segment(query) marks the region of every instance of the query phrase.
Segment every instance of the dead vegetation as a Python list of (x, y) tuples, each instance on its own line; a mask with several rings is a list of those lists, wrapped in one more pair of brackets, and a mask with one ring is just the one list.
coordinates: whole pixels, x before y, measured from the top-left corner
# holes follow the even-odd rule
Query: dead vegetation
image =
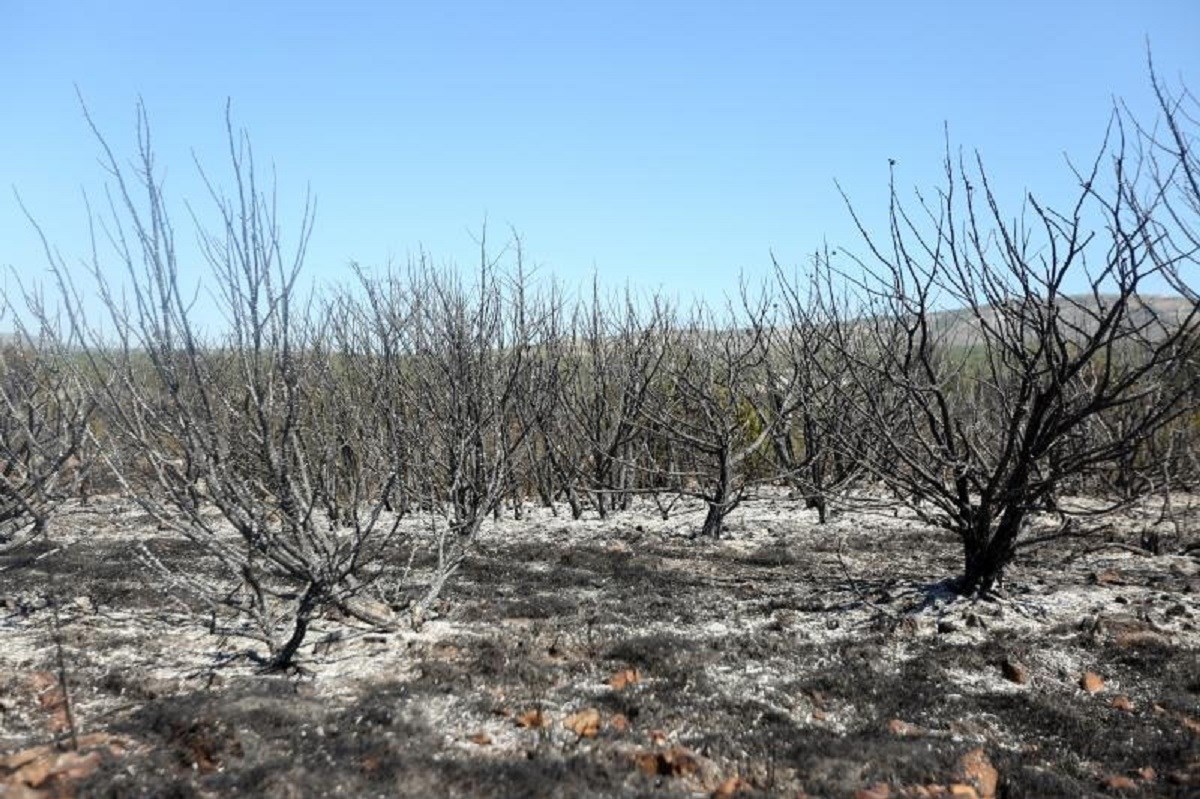
[(1089, 169), (1073, 170), (1075, 204), (1052, 210), (1030, 195), (1016, 222), (1001, 210), (982, 164), (946, 157), (946, 184), (906, 205), (892, 184), (887, 232), (862, 231), (867, 254), (836, 266), (828, 249), (803, 273), (781, 269), (720, 309), (594, 289), (587, 300), (528, 276), (522, 240), (479, 241), (479, 262), (469, 279), (421, 254), (404, 267), (357, 268), (355, 284), (305, 292), (300, 279), (312, 218), (307, 202), (290, 240), (242, 134), (228, 116), (229, 190), (201, 171), (213, 204), (208, 218), (189, 205), (218, 328), (199, 323), (142, 109), (132, 167), (93, 129), (112, 183), (84, 275), (69, 267), (43, 235), (57, 301), (28, 286), (3, 298), (17, 337), (0, 351), (0, 681), (0, 780), (5, 796), (444, 795), (978, 796), (1191, 795), (1200, 781), (1197, 659), (1200, 307), (1196, 284), (1200, 198), (1193, 96), (1168, 90), (1151, 72), (1161, 119), (1148, 128), (1118, 106), (1105, 145)]
[[(1111, 777), (1131, 778), (1139, 795), (1191, 796), (1200, 780), (1200, 566), (1189, 556), (1134, 554), (1124, 547), (1089, 553), (1059, 545), (1020, 565), (1021, 578), (1004, 597), (976, 601), (950, 592), (940, 578), (954, 554), (950, 539), (930, 547), (931, 529), (910, 514), (844, 512), (824, 525), (797, 500), (773, 490), (731, 513), (725, 538), (698, 546), (688, 535), (707, 509), (695, 501), (666, 523), (645, 502), (607, 522), (590, 513), (578, 521), (530, 508), (524, 521), (488, 522), (455, 584), (454, 598), (420, 629), (384, 633), (331, 614), (313, 621), (312, 646), (291, 674), (266, 677), (232, 640), (215, 639), (170, 606), (173, 587), (155, 572), (123, 569), (139, 540), (172, 569), (204, 568), (128, 503), (111, 498), (61, 514), (53, 531), (60, 550), (5, 583), (0, 669), (5, 683), (0, 748), (19, 753), (62, 734), (42, 568), (55, 568), (71, 587), (63, 626), (83, 755), (98, 751), (87, 767), (31, 788), (69, 782), (78, 795), (505, 795), (556, 796), (719, 795), (723, 785), (750, 796), (847, 796), (884, 783), (892, 796), (938, 795), (931, 786), (965, 784), (959, 761), (977, 749), (996, 770), (998, 796), (1080, 796), (1106, 793)], [(1124, 519), (1112, 543), (1129, 543), (1152, 517)], [(11, 785), (30, 774), (17, 766), (5, 772)]]

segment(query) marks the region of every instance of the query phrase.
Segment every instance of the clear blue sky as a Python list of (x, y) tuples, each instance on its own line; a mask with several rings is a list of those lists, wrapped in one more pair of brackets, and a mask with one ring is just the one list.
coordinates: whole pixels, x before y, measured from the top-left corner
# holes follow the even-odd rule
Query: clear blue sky
[[(249, 130), (260, 162), (275, 162), (284, 198), (299, 198), (308, 182), (320, 204), (308, 268), (319, 279), (345, 279), (350, 259), (375, 265), (425, 247), (439, 260), (469, 265), (475, 254), (470, 234), (486, 216), (494, 227), (512, 225), (523, 234), (532, 261), (571, 284), (586, 280), (594, 266), (607, 282), (717, 297), (735, 285), (738, 272), (765, 274), (772, 249), (785, 263), (798, 264), (823, 241), (857, 246), (833, 182), (836, 177), (870, 216), (884, 207), (889, 158), (896, 158), (900, 185), (928, 187), (938, 181), (945, 122), (956, 145), (980, 149), (1005, 192), (1058, 191), (1068, 183), (1062, 155), (1089, 158), (1101, 139), (1114, 95), (1148, 108), (1145, 44), (1148, 37), (1161, 75), (1200, 90), (1200, 4), (1197, 0), (941, 2), (518, 2), (171, 2), (2, 0), (0, 12), (0, 263), (31, 274), (43, 268), (37, 242), (7, 186), (14, 186), (68, 259), (84, 254), (86, 229), (81, 189), (97, 196), (106, 180), (73, 92), (78, 83), (103, 131), (123, 155), (134, 150), (134, 105), (140, 93), (149, 109), (169, 193), (176, 201), (203, 199), (191, 161), (192, 148), (214, 172), (223, 167), (223, 107), (232, 97), (236, 121)], [(176, 225), (186, 229), (184, 207), (176, 205)]]

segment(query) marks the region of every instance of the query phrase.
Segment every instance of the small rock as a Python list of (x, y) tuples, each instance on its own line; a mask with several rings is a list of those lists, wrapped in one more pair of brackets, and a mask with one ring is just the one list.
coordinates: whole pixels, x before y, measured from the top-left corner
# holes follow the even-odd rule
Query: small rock
[(925, 735), (927, 731), (920, 726), (909, 723), (897, 718), (888, 721), (887, 728), (891, 734), (903, 737), (919, 737)]
[(90, 615), (96, 613), (96, 607), (92, 599), (87, 596), (77, 596), (72, 601), (72, 605), (81, 612)]
[(595, 708), (588, 708), (566, 717), (562, 723), (565, 728), (576, 733), (579, 737), (593, 738), (598, 735), (602, 722), (600, 712)]
[(1137, 790), (1137, 783), (1129, 777), (1122, 775), (1113, 775), (1106, 778), (1103, 782), (1104, 786), (1109, 790), (1118, 791), (1130, 791)]
[(646, 752), (635, 754), (634, 759), (637, 766), (646, 776), (688, 776), (697, 773), (700, 769), (700, 763), (695, 755), (683, 747), (676, 746), (666, 750), (657, 752)]
[(14, 782), (21, 782), (33, 788), (40, 788), (51, 780), (58, 782), (71, 782), (81, 780), (89, 776), (98, 769), (102, 761), (101, 753), (94, 751), (89, 753), (67, 752), (55, 755), (49, 758), (32, 762), (18, 770), (13, 776)]
[(972, 750), (961, 757), (958, 764), (958, 770), (963, 782), (974, 787), (980, 799), (994, 799), (999, 779), (999, 773), (992, 764), (982, 748)]
[(1081, 689), (1090, 694), (1098, 693), (1104, 689), (1105, 683), (1102, 677), (1094, 672), (1088, 671), (1083, 674), (1078, 682)]
[(531, 709), (520, 714), (515, 718), (514, 722), (516, 726), (528, 729), (537, 729), (546, 727), (549, 723), (548, 719), (541, 709)]
[(617, 672), (609, 679), (609, 685), (612, 690), (618, 692), (623, 690), (627, 687), (636, 684), (640, 681), (640, 675), (637, 669), (632, 668), (628, 668)]
[(1118, 695), (1112, 699), (1111, 706), (1115, 709), (1124, 712), (1131, 713), (1134, 709), (1134, 705), (1128, 696), (1124, 695)]
[(748, 789), (750, 786), (738, 777), (734, 776), (725, 780), (715, 789), (711, 795), (712, 799), (733, 799), (738, 793)]
[(1001, 669), (1003, 677), (1009, 681), (1021, 685), (1027, 684), (1029, 680), (1029, 670), (1024, 664), (1012, 657), (1004, 659), (1001, 664)]
[(52, 756), (55, 751), (50, 745), (43, 745), (0, 756), (0, 769), (8, 771), (15, 771), (36, 760)]
[(46, 795), (44, 792), (34, 789), (23, 783), (18, 782), (2, 786), (4, 792), (0, 795), (7, 799), (45, 799)]

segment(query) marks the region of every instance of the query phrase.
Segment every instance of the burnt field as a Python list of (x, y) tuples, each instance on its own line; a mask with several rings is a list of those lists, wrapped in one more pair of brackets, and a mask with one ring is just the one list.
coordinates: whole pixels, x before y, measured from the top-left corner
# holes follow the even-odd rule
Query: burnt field
[[(1063, 166), (1006, 154), (993, 173), (981, 147), (952, 139), (949, 120), (923, 157), (906, 125), (851, 125), (854, 170), (879, 166), (876, 199), (854, 199), (866, 172), (836, 178), (829, 196), (792, 205), (836, 161), (808, 136), (871, 104), (831, 89), (832, 102), (795, 105), (804, 126), (789, 128), (782, 101), (719, 103), (712, 86), (737, 84), (728, 33), (746, 31), (745, 14), (719, 28), (720, 46), (653, 58), (635, 77), (669, 102), (698, 52), (721, 53), (720, 79), (696, 95), (705, 120), (669, 135), (638, 108), (631, 126), (609, 126), (608, 101), (626, 92), (553, 91), (588, 109), (568, 138), (547, 135), (553, 105), (495, 102), (493, 87), (560, 84), (496, 78), (516, 38), (480, 28), (505, 51), (479, 71), (490, 85), (472, 94), (455, 47), (433, 48), (454, 69), (452, 118), (476, 108), (484, 120), (435, 133), (452, 150), (427, 150), (408, 121), (381, 139), (379, 96), (425, 119), (419, 93), (366, 92), (371, 118), (311, 150), (321, 160), (379, 151), (358, 190), (334, 161), (319, 166), (353, 201), (318, 235), (316, 192), (295, 192), (255, 150), (229, 98), (213, 137), (176, 112), (159, 140), (140, 92), (125, 147), (110, 115), (75, 92), (96, 178), (70, 225), (59, 179), (15, 193), (14, 220), (30, 234), (0, 270), (0, 799), (96, 797), (852, 797), (858, 799), (1200, 795), (1200, 98), (1175, 66), (1160, 72), (1145, 41), (1143, 96), (1108, 95), (1106, 126), (1081, 151), (1040, 120), (1024, 124)], [(503, 167), (520, 150), (536, 160), (510, 186), (552, 204), (539, 234), (481, 221), (456, 248), (442, 218), (480, 189), (505, 219)], [(497, 112), (516, 112), (539, 132), (496, 150), (489, 133)], [(360, 235), (380, 222), (389, 238), (431, 223), (442, 252)], [(754, 40), (771, 74), (754, 88), (787, 86), (786, 63)], [(663, 145), (605, 154), (576, 136)], [(437, 183), (428, 193), (404, 163), (415, 153)], [(165, 164), (195, 134), (181, 181)], [(887, 29), (909, 64), (921, 43)], [(819, 159), (819, 172), (793, 169), (791, 150)], [(1024, 91), (1006, 121), (1034, 119)], [(742, 125), (751, 106), (767, 109), (760, 132)], [(605, 77), (628, 65), (603, 47)], [(845, 212), (831, 228), (821, 218), (830, 203)], [(21, 166), (79, 159), (28, 155)], [(971, 109), (1001, 107), (971, 91)]]
[[(575, 521), (540, 508), (488, 525), (431, 619), (418, 629), (360, 629), (344, 618), (318, 620), (290, 673), (263, 675), (245, 639), (212, 633), (169, 581), (139, 563), (142, 544), (174, 572), (219, 580), (212, 563), (158, 528), (132, 503), (112, 497), (62, 509), (49, 541), (6, 556), (0, 584), (0, 753), (0, 796), (789, 796), (1196, 796), (1200, 789), (1200, 564), (1194, 556), (1137, 554), (1129, 547), (1155, 515), (1096, 520), (1104, 529), (1078, 543), (1058, 542), (1017, 560), (996, 599), (964, 600), (939, 582), (960, 563), (958, 543), (898, 509), (846, 510), (822, 527), (800, 502), (768, 494), (732, 513), (722, 540), (693, 540), (703, 509), (682, 509), (665, 522), (649, 509)], [(64, 666), (81, 754), (67, 754), (68, 721), (57, 675)], [(62, 662), (54, 642), (56, 595)]]

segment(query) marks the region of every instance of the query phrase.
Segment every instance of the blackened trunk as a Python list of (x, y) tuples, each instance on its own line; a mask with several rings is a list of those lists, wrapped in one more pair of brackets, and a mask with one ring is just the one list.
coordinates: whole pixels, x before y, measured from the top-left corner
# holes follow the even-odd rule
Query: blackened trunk
[(582, 517), (584, 509), (577, 492), (573, 486), (569, 486), (566, 492), (567, 500), (571, 509), (572, 519), (578, 520)]
[(317, 606), (322, 590), (321, 586), (315, 582), (310, 584), (300, 599), (295, 614), (295, 618), (292, 632), (288, 639), (273, 655), (264, 668), (268, 672), (277, 672), (289, 668), (293, 663), (296, 654), (305, 639), (312, 616)]
[(708, 511), (703, 525), (699, 534), (700, 537), (706, 538), (719, 539), (723, 530), (724, 521), (727, 511), (720, 503), (709, 502)]
[(523, 520), (523, 510), (524, 504), (522, 495), (518, 486), (514, 482), (510, 499), (512, 506), (513, 519), (517, 521)]
[(535, 476), (534, 485), (539, 497), (542, 507), (551, 509), (555, 506), (553, 500), (555, 493), (554, 482), (551, 468), (547, 468), (540, 474)]
[(826, 524), (828, 516), (828, 505), (826, 497), (822, 494), (813, 494), (805, 498), (805, 507), (809, 509), (814, 509), (817, 511), (819, 524)]
[(708, 509), (704, 523), (699, 535), (706, 538), (718, 539), (723, 531), (724, 519), (732, 509), (731, 494), (731, 471), (729, 452), (721, 451), (718, 457), (718, 466), (716, 484), (712, 493), (707, 497)]
[(1022, 509), (1010, 508), (1001, 513), (999, 522), (993, 527), (985, 521), (980, 521), (976, 528), (963, 537), (964, 549), (964, 572), (957, 582), (957, 589), (961, 594), (971, 596), (984, 596), (992, 592), (1001, 580), (1004, 570), (1016, 555), (1016, 542), (1025, 514)]
[(602, 490), (594, 492), (595, 504), (599, 517), (603, 520), (608, 518), (608, 504), (605, 492)]

